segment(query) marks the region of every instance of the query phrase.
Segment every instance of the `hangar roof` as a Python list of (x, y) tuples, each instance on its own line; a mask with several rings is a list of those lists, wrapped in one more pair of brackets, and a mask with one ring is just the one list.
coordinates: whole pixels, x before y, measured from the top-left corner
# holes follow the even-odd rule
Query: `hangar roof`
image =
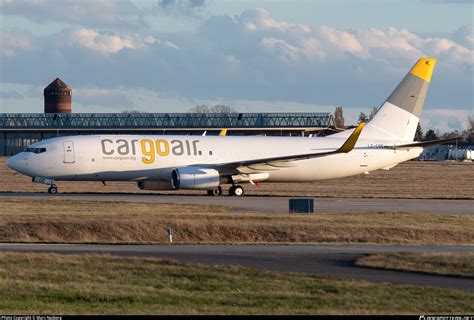
[(108, 113), (94, 114), (90, 113), (50, 114), (36, 113), (32, 114), (0, 114), (0, 130), (111, 130), (180, 130), (196, 130), (219, 129), (224, 128), (246, 130), (256, 130), (260, 129), (271, 130), (298, 129), (323, 130), (334, 126), (334, 120), (331, 113), (230, 113), (226, 114), (220, 113)]

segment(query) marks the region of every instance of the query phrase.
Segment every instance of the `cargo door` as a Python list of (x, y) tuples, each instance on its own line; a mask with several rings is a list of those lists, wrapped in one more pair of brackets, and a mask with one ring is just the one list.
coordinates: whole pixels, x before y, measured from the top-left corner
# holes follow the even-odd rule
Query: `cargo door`
[(69, 141), (63, 141), (64, 155), (64, 163), (73, 163), (75, 162), (75, 158), (74, 151), (73, 141), (67, 140)]

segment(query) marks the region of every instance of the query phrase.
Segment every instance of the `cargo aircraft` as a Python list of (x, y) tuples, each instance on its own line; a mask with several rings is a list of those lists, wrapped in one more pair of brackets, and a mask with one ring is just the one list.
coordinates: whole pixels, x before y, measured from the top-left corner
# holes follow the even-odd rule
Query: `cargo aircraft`
[(418, 157), (425, 146), (438, 144), (449, 140), (441, 140), (426, 142), (413, 142), (427, 91), (436, 62), (436, 58), (420, 58), (383, 104), (375, 115), (367, 124), (361, 122), (356, 128), (324, 137), (277, 137), (255, 136), (204, 136), (154, 135), (98, 135), (58, 137), (34, 143), (24, 151), (8, 159), (7, 164), (11, 169), (32, 177), (33, 182), (50, 185), (48, 192), (54, 194), (58, 191), (55, 181), (135, 181), (140, 190), (170, 190), (193, 189), (206, 190), (209, 195), (219, 195), (223, 193), (221, 185), (230, 183), (229, 196), (242, 196), (244, 192), (243, 183), (276, 182), (302, 182), (345, 177), (382, 169), (388, 170), (400, 163)]

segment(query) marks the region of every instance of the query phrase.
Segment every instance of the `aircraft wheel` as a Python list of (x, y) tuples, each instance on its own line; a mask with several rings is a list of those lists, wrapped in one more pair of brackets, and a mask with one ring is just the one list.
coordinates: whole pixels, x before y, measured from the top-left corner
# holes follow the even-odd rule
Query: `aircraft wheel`
[(234, 186), (232, 186), (229, 190), (229, 195), (231, 196), (235, 196), (239, 197), (244, 195), (244, 190), (242, 186), (238, 185)]
[(244, 190), (242, 186), (238, 185), (236, 186), (235, 187), (234, 192), (234, 196), (243, 196), (244, 194)]
[(219, 186), (218, 188), (210, 190), (207, 191), (207, 195), (212, 196), (218, 196), (222, 195), (222, 187)]
[(58, 191), (56, 186), (52, 186), (48, 188), (48, 193), (53, 194), (57, 194)]

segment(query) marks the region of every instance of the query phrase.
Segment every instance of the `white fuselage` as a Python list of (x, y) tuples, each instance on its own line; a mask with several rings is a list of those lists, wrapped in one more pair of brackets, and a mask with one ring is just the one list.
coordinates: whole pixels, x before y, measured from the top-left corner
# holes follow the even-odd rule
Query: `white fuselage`
[[(47, 150), (41, 153), (21, 152), (8, 160), (8, 165), (17, 171), (33, 177), (41, 177), (60, 180), (101, 181), (169, 181), (172, 169), (196, 165), (212, 167), (226, 163), (281, 156), (329, 151), (336, 149), (344, 142), (347, 134), (338, 134), (327, 137), (291, 137), (183, 136), (129, 135), (104, 135), (59, 137), (39, 142), (30, 146)], [(419, 156), (423, 148), (412, 148), (404, 150), (393, 150), (379, 147), (394, 142), (360, 138), (352, 151), (319, 158), (286, 162), (276, 162), (238, 168), (241, 174), (254, 174), (265, 172), (265, 176), (261, 180), (272, 182), (312, 181), (350, 176), (370, 171), (392, 167), (399, 163)]]
[(53, 185), (55, 180), (138, 181), (139, 188), (148, 189), (173, 188), (204, 189), (221, 194), (220, 184), (231, 183), (230, 195), (243, 195), (243, 188), (234, 183), (263, 181), (283, 182), (313, 181), (351, 176), (380, 169), (388, 169), (402, 162), (419, 156), (423, 149), (413, 141), (436, 60), (435, 58), (420, 58), (382, 105), (376, 114), (367, 124), (361, 122), (357, 128), (326, 137), (284, 137), (190, 136), (116, 135), (59, 137), (33, 144), (28, 150), (9, 159), (6, 164), (17, 171), (30, 176), (42, 178), (33, 181), (52, 184), (51, 194), (58, 191)]

